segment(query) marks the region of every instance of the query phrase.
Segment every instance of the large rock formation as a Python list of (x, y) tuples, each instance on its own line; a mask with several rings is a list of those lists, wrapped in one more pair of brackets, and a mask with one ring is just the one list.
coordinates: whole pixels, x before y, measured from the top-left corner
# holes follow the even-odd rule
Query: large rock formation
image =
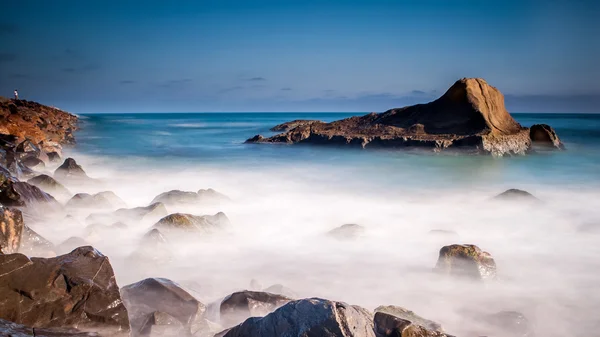
[(466, 149), (474, 153), (499, 155), (526, 154), (531, 148), (532, 142), (528, 128), (523, 127), (513, 119), (504, 107), (504, 98), (499, 90), (487, 84), (483, 79), (465, 78), (458, 81), (442, 96), (433, 102), (389, 110), (383, 113), (373, 113), (358, 117), (353, 117), (329, 123), (301, 123), (286, 132), (267, 138), (258, 135), (248, 140), (249, 143), (302, 143), (367, 147), (382, 147), (403, 148), (410, 147), (431, 148), (436, 150), (451, 149)]
[(290, 302), (264, 317), (253, 317), (217, 336), (234, 337), (267, 337), (290, 336), (315, 337), (375, 337), (372, 314), (363, 308), (344, 303), (315, 298)]
[(54, 177), (60, 180), (73, 179), (84, 180), (89, 178), (81, 166), (77, 164), (73, 158), (67, 158), (62, 165), (57, 168), (54, 173)]
[(30, 258), (21, 254), (0, 255), (0, 318), (33, 327), (73, 327), (89, 331), (110, 331), (110, 336), (129, 335), (129, 321), (126, 309), (122, 302), (109, 259), (91, 247), (79, 247), (71, 253), (53, 258)]
[(21, 181), (11, 175), (7, 172), (0, 171), (0, 204), (7, 206), (20, 207), (27, 207), (29, 211), (34, 212), (36, 211), (34, 206), (40, 207), (46, 210), (51, 209), (57, 210), (63, 208), (54, 198), (37, 187)]

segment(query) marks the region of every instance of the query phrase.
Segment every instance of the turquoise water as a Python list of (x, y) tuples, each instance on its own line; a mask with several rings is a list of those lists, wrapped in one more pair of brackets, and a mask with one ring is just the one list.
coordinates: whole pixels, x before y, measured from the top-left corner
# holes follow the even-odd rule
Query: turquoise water
[(78, 141), (77, 150), (87, 154), (120, 157), (134, 156), (154, 160), (161, 164), (193, 163), (197, 165), (256, 168), (311, 163), (337, 167), (346, 171), (352, 170), (369, 180), (383, 180), (387, 183), (418, 184), (434, 182), (440, 186), (457, 183), (509, 182), (520, 183), (566, 184), (594, 185), (600, 183), (600, 114), (512, 114), (524, 127), (537, 123), (545, 123), (553, 126), (568, 150), (523, 157), (503, 158), (479, 157), (456, 155), (417, 154), (405, 151), (379, 150), (337, 149), (305, 146), (243, 144), (245, 140), (257, 134), (268, 135), (275, 134), (268, 129), (279, 123), (296, 119), (315, 119), (330, 121), (362, 114), (358, 113), (204, 113), (162, 114), (90, 114), (82, 116), (83, 123), (76, 136)]

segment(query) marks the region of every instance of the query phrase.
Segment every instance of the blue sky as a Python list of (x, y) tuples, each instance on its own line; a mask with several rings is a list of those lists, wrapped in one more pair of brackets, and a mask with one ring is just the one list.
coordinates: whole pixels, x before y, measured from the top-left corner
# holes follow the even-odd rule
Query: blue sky
[(381, 111), (395, 107), (428, 101), (440, 95), (456, 80), (462, 77), (482, 77), (505, 93), (508, 110), (538, 112), (600, 112), (600, 23), (600, 6), (594, 1), (400, 1), (294, 1), (235, 1), (223, 0), (191, 1), (3, 1), (0, 15), (0, 95), (9, 96), (16, 87), (23, 98), (58, 106), (73, 112), (274, 111)]

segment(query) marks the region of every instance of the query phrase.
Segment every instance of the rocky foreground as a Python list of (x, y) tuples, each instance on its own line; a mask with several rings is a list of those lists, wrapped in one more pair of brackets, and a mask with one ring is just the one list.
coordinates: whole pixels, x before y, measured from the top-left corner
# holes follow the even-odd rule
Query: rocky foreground
[[(61, 159), (61, 147), (73, 143), (72, 132), (76, 127), (77, 117), (32, 102), (8, 101), (1, 104), (3, 117), (0, 130), (4, 130), (0, 168), (0, 314), (0, 336), (180, 336), (261, 337), (292, 336), (315, 337), (451, 336), (439, 323), (426, 319), (407, 309), (393, 305), (380, 306), (373, 311), (343, 302), (320, 298), (297, 298), (292, 290), (280, 285), (232, 293), (213, 303), (203, 303), (175, 281), (163, 278), (150, 277), (119, 288), (109, 258), (88, 244), (84, 238), (72, 237), (61, 243), (51, 242), (28, 227), (29, 219), (48, 218), (71, 221), (70, 211), (88, 212), (86, 232), (91, 236), (100, 231), (116, 231), (131, 224), (150, 224), (128, 260), (132, 267), (143, 265), (154, 266), (169, 260), (168, 242), (186, 240), (196, 242), (207, 235), (226, 235), (225, 230), (232, 225), (225, 214), (201, 215), (168, 212), (171, 205), (229, 202), (229, 198), (212, 189), (201, 189), (197, 191), (167, 191), (156, 196), (150, 205), (128, 208), (116, 194), (110, 191), (88, 194), (73, 190), (94, 181), (73, 158)], [(464, 279), (477, 284), (494, 281), (497, 274), (496, 264), (491, 255), (474, 245), (456, 244), (442, 247), (436, 264), (432, 264), (432, 276)], [(531, 336), (527, 318), (517, 312), (499, 312), (495, 314), (469, 318), (485, 327), (471, 336)], [(363, 234), (365, 228), (356, 224), (347, 224), (323, 234), (339, 240), (354, 240)], [(514, 200), (539, 201), (525, 191), (510, 190), (496, 197), (499, 202)], [(59, 160), (63, 163), (52, 172), (40, 173), (46, 166)], [(502, 130), (517, 129), (516, 124), (500, 124)]]
[(275, 126), (271, 131), (285, 131), (269, 138), (258, 135), (248, 139), (246, 143), (276, 143), (345, 146), (368, 148), (417, 148), (432, 149), (436, 151), (459, 150), (476, 154), (509, 155), (523, 155), (531, 152), (536, 148), (564, 149), (563, 145), (552, 128), (546, 124), (534, 125), (530, 128), (524, 127), (515, 121), (505, 108), (503, 96), (499, 90), (489, 85), (485, 80), (476, 78), (464, 78), (452, 85), (445, 94), (433, 102), (389, 110), (383, 113), (372, 113), (359, 117), (353, 117), (328, 123), (311, 120), (296, 120)]

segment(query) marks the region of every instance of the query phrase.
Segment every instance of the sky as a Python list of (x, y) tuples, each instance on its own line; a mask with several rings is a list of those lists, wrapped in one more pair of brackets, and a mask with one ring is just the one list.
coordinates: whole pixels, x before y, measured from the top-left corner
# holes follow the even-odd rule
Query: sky
[(262, 1), (205, 0), (195, 1), (95, 1), (40, 0), (2, 1), (0, 15), (0, 96), (9, 96), (18, 88), (21, 98), (56, 106), (74, 113), (103, 112), (346, 111), (380, 111), (411, 104), (428, 102), (443, 94), (455, 81), (463, 77), (481, 77), (504, 93), (509, 112), (600, 112), (600, 4), (593, 0), (552, 1), (476, 1), (426, 0)]

